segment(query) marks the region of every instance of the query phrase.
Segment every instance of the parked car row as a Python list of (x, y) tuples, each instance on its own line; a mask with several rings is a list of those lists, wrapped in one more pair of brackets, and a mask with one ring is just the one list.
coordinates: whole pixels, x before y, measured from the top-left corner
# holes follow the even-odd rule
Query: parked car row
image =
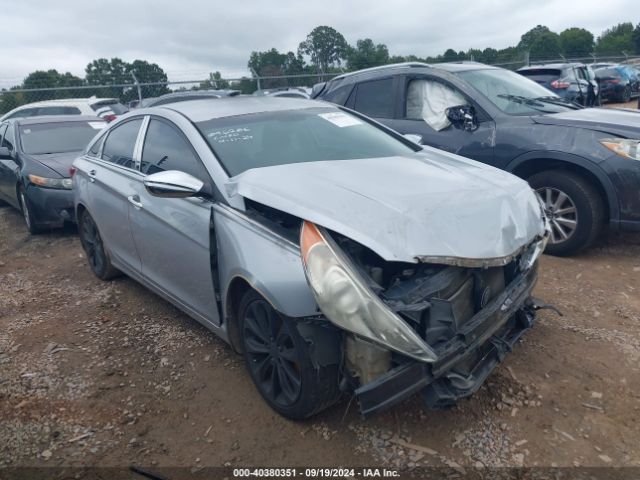
[(519, 74), (478, 64), (453, 64), (435, 67), (411, 62), (344, 75), (315, 87), (312, 95), (326, 101), (268, 95), (191, 97), (135, 109), (111, 122), (81, 116), (16, 118), (0, 123), (0, 160), (5, 200), (21, 210), (31, 231), (46, 219), (40, 210), (52, 210), (56, 221), (75, 220), (89, 266), (104, 281), (126, 273), (219, 335), (244, 357), (247, 369), (260, 395), (278, 413), (291, 419), (304, 419), (335, 403), (343, 394), (356, 395), (363, 415), (379, 412), (420, 391), (431, 408), (445, 408), (474, 392), (535, 321), (535, 311), (546, 306), (532, 297), (538, 274), (538, 258), (547, 246), (560, 255), (589, 245), (607, 221), (616, 228), (640, 226), (637, 113), (578, 108)]
[(580, 63), (559, 63), (522, 67), (517, 72), (535, 81), (560, 97), (584, 106), (590, 106), (599, 105), (601, 101), (613, 101), (626, 103), (635, 97), (640, 96), (640, 71), (638, 66), (603, 63), (588, 65)]

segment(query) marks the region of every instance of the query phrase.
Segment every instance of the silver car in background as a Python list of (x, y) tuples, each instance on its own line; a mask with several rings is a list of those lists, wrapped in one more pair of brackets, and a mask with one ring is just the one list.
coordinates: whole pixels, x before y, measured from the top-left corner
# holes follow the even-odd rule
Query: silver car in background
[(252, 379), (267, 403), (283, 416), (294, 419), (306, 418), (335, 403), (343, 392), (356, 393), (363, 414), (376, 412), (422, 390), (430, 407), (445, 407), (474, 392), (532, 323), (536, 306), (530, 297), (537, 278), (537, 259), (544, 247), (549, 230), (538, 199), (523, 180), (491, 167), (414, 143), (363, 116), (326, 103), (288, 98), (241, 97), (183, 102), (135, 111), (110, 125), (75, 163), (74, 192), (81, 240), (93, 272), (105, 281), (122, 271), (186, 312), (242, 352)]

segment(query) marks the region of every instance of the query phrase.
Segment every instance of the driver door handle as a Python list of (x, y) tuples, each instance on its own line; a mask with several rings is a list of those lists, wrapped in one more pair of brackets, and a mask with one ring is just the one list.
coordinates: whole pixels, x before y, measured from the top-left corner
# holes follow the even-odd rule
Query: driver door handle
[(97, 170), (93, 169), (89, 171), (88, 174), (90, 182), (95, 182), (96, 171)]
[(128, 201), (137, 209), (141, 209), (143, 206), (138, 195), (132, 195), (127, 197)]

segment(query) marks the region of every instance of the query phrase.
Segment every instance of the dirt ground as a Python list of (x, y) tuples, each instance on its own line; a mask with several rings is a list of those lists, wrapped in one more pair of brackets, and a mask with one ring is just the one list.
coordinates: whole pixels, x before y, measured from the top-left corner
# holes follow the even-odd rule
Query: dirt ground
[(33, 466), (144, 466), (151, 469), (181, 466), (193, 473), (210, 466), (375, 466), (408, 469), (418, 466), (449, 466), (455, 471), (485, 466), (640, 466), (640, 235), (609, 236), (588, 252), (572, 258), (543, 257), (536, 296), (561, 309), (563, 318), (549, 311), (540, 312), (537, 323), (476, 395), (445, 412), (428, 411), (418, 396), (378, 416), (363, 420), (348, 399), (307, 422), (289, 422), (271, 411), (254, 388), (240, 356), (204, 328), (126, 276), (109, 282), (100, 282), (90, 272), (75, 232), (71, 229), (29, 237), (17, 211), (0, 206), (0, 467)]

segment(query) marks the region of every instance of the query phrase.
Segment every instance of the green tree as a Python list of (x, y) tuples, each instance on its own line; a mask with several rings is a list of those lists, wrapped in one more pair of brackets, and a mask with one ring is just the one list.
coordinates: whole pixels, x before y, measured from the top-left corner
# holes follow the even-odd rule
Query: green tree
[(551, 33), (550, 29), (546, 26), (538, 25), (531, 29), (522, 35), (520, 41), (517, 46), (518, 49), (526, 51), (531, 49), (532, 44), (542, 35), (547, 33)]
[(356, 47), (349, 47), (347, 54), (347, 65), (350, 70), (357, 70), (376, 66), (383, 65), (389, 62), (389, 54), (387, 46), (383, 44), (375, 44), (371, 39), (367, 38), (356, 41)]
[(530, 59), (554, 59), (560, 56), (561, 51), (559, 35), (553, 32), (546, 32), (538, 36), (531, 44), (529, 49)]
[(3, 89), (0, 93), (0, 114), (3, 114), (25, 103), (26, 103), (24, 96), (22, 92), (12, 92), (12, 90), (20, 89), (22, 85), (12, 86), (9, 90)]
[(323, 74), (328, 72), (331, 67), (339, 66), (346, 58), (349, 47), (343, 35), (331, 27), (325, 26), (318, 26), (309, 33), (305, 41), (301, 42), (298, 49), (299, 56), (309, 56), (312, 64)]
[(586, 29), (574, 27), (566, 29), (559, 34), (560, 47), (562, 52), (565, 56), (577, 58), (588, 56), (593, 51), (594, 45), (594, 35)]
[(595, 48), (597, 53), (607, 55), (619, 55), (624, 51), (628, 53), (631, 53), (635, 51), (635, 47), (633, 37), (634, 28), (631, 22), (621, 23), (604, 31), (597, 39)]
[(442, 56), (441, 61), (448, 62), (454, 62), (458, 60), (459, 58), (458, 54), (455, 50), (451, 49), (447, 49)]
[[(63, 74), (54, 69), (45, 71), (39, 70), (31, 73), (23, 80), (22, 89), (34, 89), (55, 88), (79, 86), (83, 85), (83, 80), (67, 72)], [(30, 103), (36, 101), (47, 100), (59, 98), (69, 98), (73, 96), (81, 96), (82, 89), (74, 90), (68, 90), (50, 90), (42, 91), (24, 92), (23, 96), (26, 103)]]
[(496, 63), (497, 55), (498, 57), (498, 51), (495, 49), (490, 47), (486, 47), (482, 52), (482, 62), (487, 64), (491, 64)]
[[(125, 63), (125, 72), (129, 74), (129, 79), (126, 83), (133, 82), (132, 72), (134, 73), (139, 83), (163, 83), (164, 85), (150, 85), (141, 87), (142, 98), (156, 97), (170, 92), (166, 85), (167, 80), (169, 79), (163, 69), (155, 63), (150, 63), (144, 60), (135, 59), (131, 64)], [(138, 98), (137, 90), (134, 88), (127, 91), (121, 98), (124, 101), (129, 101)]]
[[(255, 51), (251, 53), (248, 64), (249, 69), (256, 73), (261, 77), (273, 77), (286, 75), (287, 64), (291, 60), (287, 54), (280, 53), (277, 49), (273, 48), (267, 51), (261, 52)], [(274, 88), (287, 86), (287, 80), (280, 78), (274, 78), (272, 79), (265, 79), (261, 80), (261, 88)], [(288, 52), (294, 57), (293, 52)]]
[[(118, 58), (106, 59), (105, 57), (91, 61), (85, 68), (85, 80), (88, 85), (115, 85), (132, 84), (133, 80), (128, 70), (127, 63)], [(91, 91), (91, 94), (101, 97), (115, 97), (119, 98), (123, 96), (125, 89), (121, 87), (107, 87), (103, 88), (97, 88)]]
[(634, 43), (635, 51), (634, 53), (639, 54), (640, 54), (640, 23), (638, 23), (638, 24), (635, 28), (632, 35), (632, 39)]
[(518, 45), (518, 49), (522, 51), (528, 51), (531, 59), (550, 59), (558, 57), (561, 52), (559, 35), (553, 32), (547, 27), (542, 25), (538, 25), (521, 36), (521, 39)]

